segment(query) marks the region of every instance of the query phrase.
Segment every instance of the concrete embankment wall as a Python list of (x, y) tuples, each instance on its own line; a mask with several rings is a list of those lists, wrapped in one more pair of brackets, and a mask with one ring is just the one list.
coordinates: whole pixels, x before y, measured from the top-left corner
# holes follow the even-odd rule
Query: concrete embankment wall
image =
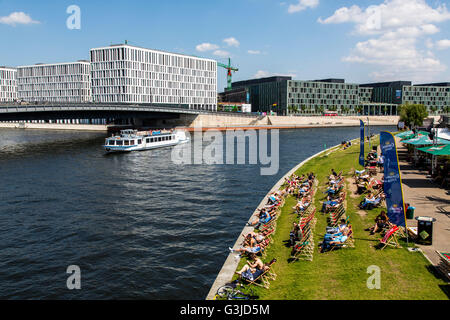
[(100, 131), (104, 132), (108, 131), (108, 125), (99, 125), (77, 124), (67, 124), (33, 123), (26, 123), (22, 124), (16, 123), (0, 123), (0, 128), (7, 128), (30, 129), (53, 130), (63, 130), (86, 131)]
[(340, 126), (360, 126), (360, 119), (366, 122), (368, 117), (369, 119), (370, 125), (396, 125), (399, 120), (399, 116), (364, 116), (358, 117), (354, 116), (344, 117), (325, 117), (321, 116), (313, 117), (281, 116), (269, 116), (257, 118), (238, 116), (212, 115), (199, 115), (189, 121), (184, 123), (184, 126), (188, 128), (200, 127), (207, 128), (245, 127), (267, 127), (267, 126), (279, 128), (298, 128)]
[[(234, 274), (241, 259), (236, 259), (237, 253), (230, 253), (227, 258), (225, 262), (213, 284), (205, 300), (213, 300), (217, 292), (218, 288), (231, 281)], [(258, 208), (262, 207), (267, 203), (269, 195), (276, 191), (280, 189), (284, 182), (286, 178), (290, 176), (309, 161), (312, 159), (321, 155), (330, 153), (338, 149), (340, 145), (338, 145), (322, 151), (310, 157), (303, 161), (292, 169), (279, 180), (272, 188), (263, 199), (251, 216), (248, 221), (249, 222), (253, 219), (254, 215), (258, 212)], [(250, 232), (251, 232), (255, 229), (249, 226), (245, 226), (233, 247), (235, 249), (240, 247), (244, 240), (244, 236)]]

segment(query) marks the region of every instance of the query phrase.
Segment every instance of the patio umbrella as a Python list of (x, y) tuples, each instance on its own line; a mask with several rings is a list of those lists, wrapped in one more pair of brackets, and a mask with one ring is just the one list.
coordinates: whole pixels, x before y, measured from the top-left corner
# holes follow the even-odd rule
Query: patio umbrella
[[(433, 140), (429, 139), (428, 135), (423, 135), (415, 138), (403, 141), (402, 142), (407, 144), (416, 145), (431, 145), (433, 144)], [(450, 140), (447, 140), (438, 138), (437, 140), (437, 144), (440, 145), (445, 145), (450, 144)]]
[(410, 130), (408, 131), (402, 132), (395, 135), (397, 137), (402, 138), (406, 136), (412, 135), (414, 134), (412, 130)]
[(431, 146), (420, 148), (418, 148), (418, 150), (437, 156), (449, 156), (450, 154), (450, 144), (446, 144), (448, 145), (444, 145), (429, 147)]

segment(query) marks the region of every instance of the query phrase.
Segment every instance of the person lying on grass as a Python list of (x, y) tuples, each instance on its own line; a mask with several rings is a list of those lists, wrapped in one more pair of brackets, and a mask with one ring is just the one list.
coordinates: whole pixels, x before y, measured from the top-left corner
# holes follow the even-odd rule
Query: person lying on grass
[(248, 263), (239, 271), (235, 273), (240, 276), (242, 278), (252, 281), (258, 278), (262, 274), (266, 271), (269, 270), (270, 267), (263, 263), (255, 254), (250, 254), (250, 260), (246, 262)]
[(372, 235), (379, 231), (384, 230), (382, 229), (391, 227), (392, 224), (390, 223), (389, 218), (386, 213), (385, 211), (381, 211), (381, 212), (375, 219), (375, 224), (373, 227), (365, 229), (365, 231), (370, 231), (370, 235)]

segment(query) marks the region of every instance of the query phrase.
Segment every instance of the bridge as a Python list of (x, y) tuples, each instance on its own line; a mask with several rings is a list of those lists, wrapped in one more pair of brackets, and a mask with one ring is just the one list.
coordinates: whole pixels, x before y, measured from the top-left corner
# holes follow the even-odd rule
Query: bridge
[[(196, 115), (203, 114), (220, 114), (233, 115), (229, 113), (203, 110), (191, 109), (186, 105), (138, 104), (114, 103), (36, 103), (34, 104), (0, 104), (0, 121), (18, 121), (41, 120), (78, 119), (173, 119), (177, 119), (182, 114)], [(243, 116), (256, 117), (252, 115), (239, 114), (239, 116)]]

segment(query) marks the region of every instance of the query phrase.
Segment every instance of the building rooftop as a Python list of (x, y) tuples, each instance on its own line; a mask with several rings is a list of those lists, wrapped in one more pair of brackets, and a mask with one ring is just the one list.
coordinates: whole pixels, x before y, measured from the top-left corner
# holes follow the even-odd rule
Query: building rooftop
[(235, 82), (232, 83), (233, 90), (234, 89), (241, 86), (243, 86), (257, 84), (273, 82), (279, 82), (283, 81), (292, 80), (292, 76), (273, 76), (271, 77), (261, 78), (246, 80)]
[(109, 46), (91, 48), (90, 51), (95, 50), (107, 49), (111, 49), (113, 47), (127, 47), (152, 51), (160, 52), (165, 53), (182, 56), (189, 57), (217, 62), (216, 60), (208, 58), (200, 57), (198, 56), (185, 54), (172, 52), (158, 49), (147, 48), (134, 45), (131, 45), (127, 43), (123, 43), (125, 44), (112, 44)]
[(448, 87), (450, 86), (450, 82), (440, 82), (442, 83), (437, 83), (421, 84), (414, 84), (414, 86), (433, 86), (444, 87)]
[(410, 81), (390, 81), (388, 82), (378, 82), (374, 83), (360, 84), (361, 87), (374, 87), (372, 88), (379, 87), (391, 87), (407, 85), (412, 85), (412, 82)]

